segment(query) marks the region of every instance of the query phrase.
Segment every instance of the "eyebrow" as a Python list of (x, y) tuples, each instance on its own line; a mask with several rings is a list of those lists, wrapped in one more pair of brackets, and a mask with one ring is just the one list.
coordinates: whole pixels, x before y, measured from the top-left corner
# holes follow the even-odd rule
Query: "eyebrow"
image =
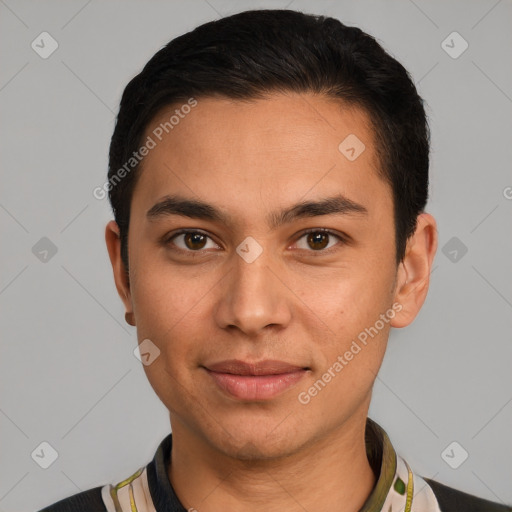
[[(302, 201), (290, 207), (269, 214), (266, 219), (271, 230), (298, 219), (326, 215), (338, 214), (349, 215), (353, 214), (367, 216), (368, 212), (366, 207), (338, 193), (337, 195), (313, 201)], [(227, 225), (232, 223), (232, 219), (229, 215), (212, 205), (202, 201), (183, 197), (178, 195), (166, 196), (147, 211), (146, 216), (151, 222), (170, 215), (177, 215), (195, 219), (199, 219), (222, 223)]]

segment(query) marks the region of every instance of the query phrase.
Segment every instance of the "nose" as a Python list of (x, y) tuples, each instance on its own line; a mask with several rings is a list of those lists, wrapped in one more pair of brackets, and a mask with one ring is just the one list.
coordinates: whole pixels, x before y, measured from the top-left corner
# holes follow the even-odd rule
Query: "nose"
[(288, 325), (291, 317), (290, 302), (293, 294), (286, 285), (283, 278), (283, 272), (279, 270), (279, 264), (265, 248), (253, 262), (250, 258), (245, 258), (234, 252), (232, 259), (232, 267), (223, 280), (219, 296), (219, 300), (215, 313), (215, 319), (218, 326), (224, 329), (238, 329), (249, 336), (258, 336), (265, 328), (282, 329)]

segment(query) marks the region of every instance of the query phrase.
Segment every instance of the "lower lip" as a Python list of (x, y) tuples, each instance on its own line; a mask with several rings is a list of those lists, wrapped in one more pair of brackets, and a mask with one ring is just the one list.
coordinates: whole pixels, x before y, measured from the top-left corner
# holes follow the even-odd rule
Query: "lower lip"
[(222, 390), (226, 392), (232, 397), (243, 400), (264, 400), (272, 398), (295, 385), (304, 375), (306, 371), (301, 369), (297, 371), (283, 374), (258, 376), (244, 376), (225, 373), (220, 373), (207, 370), (208, 373)]

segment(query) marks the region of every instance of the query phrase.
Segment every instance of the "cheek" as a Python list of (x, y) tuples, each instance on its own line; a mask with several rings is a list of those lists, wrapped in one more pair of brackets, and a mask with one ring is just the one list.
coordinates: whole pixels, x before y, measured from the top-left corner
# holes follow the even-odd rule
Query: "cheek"
[(204, 314), (205, 298), (216, 282), (211, 273), (194, 270), (192, 266), (182, 268), (165, 261), (165, 257), (146, 256), (145, 260), (143, 254), (140, 259), (143, 264), (137, 267), (137, 277), (132, 283), (131, 290), (138, 331), (147, 337), (171, 335), (173, 331), (186, 325), (196, 325), (199, 321), (199, 315)]
[(353, 263), (354, 264), (343, 269), (315, 279), (310, 281), (315, 283), (314, 292), (309, 294), (301, 293), (305, 303), (317, 312), (322, 319), (337, 329), (350, 326), (356, 326), (363, 327), (373, 322), (389, 308), (389, 303), (392, 297), (391, 291), (394, 277), (391, 267), (382, 261)]
[(138, 340), (150, 339), (160, 351), (158, 363), (144, 368), (151, 381), (165, 384), (175, 379), (180, 383), (187, 380), (191, 371), (196, 369), (198, 359), (206, 345), (204, 341), (213, 339), (212, 327), (213, 309), (212, 298), (215, 294), (215, 288), (224, 284), (215, 273), (206, 271), (199, 272), (191, 267), (181, 268), (160, 262), (153, 262), (148, 258), (145, 263), (143, 272), (139, 272), (140, 278), (135, 280), (132, 285), (132, 297), (137, 325)]
[(323, 325), (327, 326), (327, 335), (317, 339), (323, 348), (322, 364), (327, 369), (337, 361), (338, 356), (344, 357), (348, 364), (343, 367), (343, 372), (335, 372), (346, 377), (338, 379), (339, 384), (343, 380), (349, 386), (353, 377), (355, 382), (361, 380), (362, 389), (366, 386), (364, 379), (358, 372), (363, 372), (368, 378), (368, 383), (372, 380), (380, 365), (385, 351), (391, 320), (394, 312), (391, 308), (392, 296), (390, 292), (394, 274), (388, 270), (390, 266), (362, 265), (357, 268), (346, 268), (340, 275), (321, 282), (323, 292), (312, 297), (306, 303), (317, 315)]

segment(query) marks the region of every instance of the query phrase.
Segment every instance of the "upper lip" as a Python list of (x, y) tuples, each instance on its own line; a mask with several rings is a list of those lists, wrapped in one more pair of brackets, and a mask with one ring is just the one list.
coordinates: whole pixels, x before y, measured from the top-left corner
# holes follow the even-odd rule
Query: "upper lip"
[(206, 365), (205, 368), (211, 371), (219, 373), (225, 373), (237, 375), (248, 376), (274, 375), (290, 373), (307, 369), (307, 368), (276, 360), (264, 360), (259, 362), (251, 363), (238, 360), (226, 360), (220, 362)]

